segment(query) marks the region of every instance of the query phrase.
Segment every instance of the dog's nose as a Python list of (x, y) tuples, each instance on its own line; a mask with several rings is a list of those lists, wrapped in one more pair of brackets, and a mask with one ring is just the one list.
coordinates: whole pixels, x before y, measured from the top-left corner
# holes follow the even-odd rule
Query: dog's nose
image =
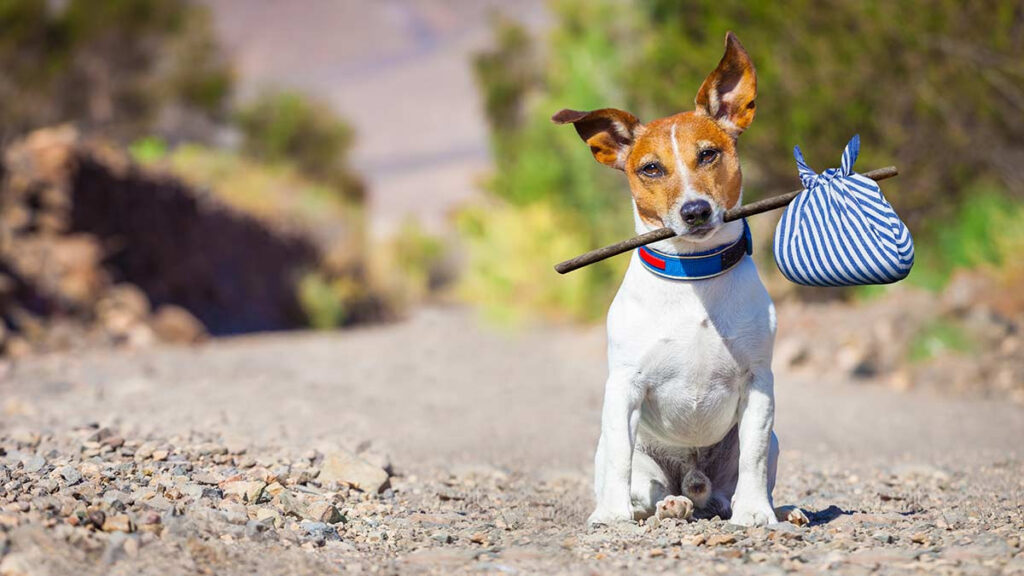
[(698, 226), (704, 224), (710, 219), (712, 212), (712, 208), (709, 202), (705, 200), (695, 200), (684, 203), (680, 210), (683, 221), (688, 225), (693, 226)]

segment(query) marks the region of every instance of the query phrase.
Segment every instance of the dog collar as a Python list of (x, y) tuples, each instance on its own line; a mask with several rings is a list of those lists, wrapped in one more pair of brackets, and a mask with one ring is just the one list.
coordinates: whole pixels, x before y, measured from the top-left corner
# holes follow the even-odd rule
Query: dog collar
[(741, 261), (744, 255), (751, 254), (753, 246), (749, 226), (744, 218), (743, 222), (744, 230), (739, 239), (732, 243), (703, 252), (683, 255), (667, 254), (646, 246), (638, 247), (638, 254), (641, 262), (646, 269), (655, 274), (669, 279), (690, 281), (712, 278), (728, 271)]

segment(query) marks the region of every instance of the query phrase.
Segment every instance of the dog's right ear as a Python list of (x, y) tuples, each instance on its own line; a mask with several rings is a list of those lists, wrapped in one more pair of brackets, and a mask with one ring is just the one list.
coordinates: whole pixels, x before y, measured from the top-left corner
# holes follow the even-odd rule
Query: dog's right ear
[(580, 136), (589, 146), (596, 160), (601, 163), (623, 171), (628, 152), (634, 141), (640, 122), (634, 115), (621, 110), (608, 108), (587, 112), (563, 109), (551, 118), (557, 124), (572, 123)]

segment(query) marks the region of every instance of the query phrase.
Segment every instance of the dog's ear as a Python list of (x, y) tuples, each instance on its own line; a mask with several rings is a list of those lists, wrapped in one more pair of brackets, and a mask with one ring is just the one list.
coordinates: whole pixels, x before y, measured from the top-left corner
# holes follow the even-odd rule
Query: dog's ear
[(624, 171), (626, 158), (635, 138), (637, 129), (640, 125), (639, 120), (631, 114), (621, 110), (608, 108), (587, 112), (564, 109), (553, 116), (552, 120), (559, 124), (572, 123), (580, 136), (589, 146), (595, 158), (598, 162)]
[(717, 122), (724, 130), (735, 138), (750, 125), (755, 115), (756, 83), (756, 73), (752, 62), (740, 42), (732, 32), (726, 34), (725, 53), (717, 67), (704, 81), (695, 99), (698, 112), (705, 113)]

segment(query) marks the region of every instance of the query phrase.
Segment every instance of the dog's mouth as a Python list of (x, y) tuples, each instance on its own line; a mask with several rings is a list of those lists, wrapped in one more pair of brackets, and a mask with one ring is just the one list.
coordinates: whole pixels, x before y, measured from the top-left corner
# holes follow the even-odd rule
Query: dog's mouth
[(716, 214), (707, 222), (694, 226), (682, 226), (682, 230), (676, 229), (678, 237), (694, 243), (702, 243), (712, 239), (722, 226), (721, 218)]
[(703, 241), (709, 239), (717, 231), (718, 227), (710, 224), (705, 224), (697, 227), (690, 227), (679, 236), (691, 241)]

